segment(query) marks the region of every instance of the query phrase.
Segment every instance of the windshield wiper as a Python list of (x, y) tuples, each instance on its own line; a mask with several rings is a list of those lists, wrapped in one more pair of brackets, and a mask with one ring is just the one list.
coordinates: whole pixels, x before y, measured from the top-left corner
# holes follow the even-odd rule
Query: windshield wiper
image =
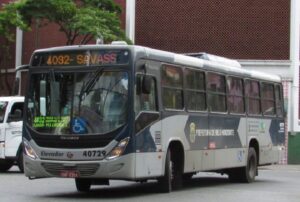
[(79, 97), (80, 101), (81, 99), (84, 94), (88, 94), (95, 85), (99, 76), (102, 74), (104, 68), (98, 68), (94, 73), (90, 79), (88, 80), (86, 84), (83, 84), (83, 85), (80, 92)]
[(90, 76), (90, 77), (86, 84), (84, 82), (80, 91), (79, 98), (78, 110), (80, 115), (81, 107), (81, 105), (82, 99), (84, 95), (89, 93), (95, 85), (97, 81), (97, 80), (100, 76), (102, 73), (104, 68), (102, 67), (103, 68), (98, 68), (94, 73), (94, 74)]

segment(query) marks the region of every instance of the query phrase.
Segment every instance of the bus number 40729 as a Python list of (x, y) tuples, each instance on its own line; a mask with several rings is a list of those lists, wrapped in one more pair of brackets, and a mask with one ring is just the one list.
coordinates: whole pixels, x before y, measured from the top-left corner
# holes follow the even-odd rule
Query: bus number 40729
[(96, 150), (87, 150), (89, 151), (84, 151), (83, 154), (84, 157), (102, 157), (106, 155), (106, 151)]

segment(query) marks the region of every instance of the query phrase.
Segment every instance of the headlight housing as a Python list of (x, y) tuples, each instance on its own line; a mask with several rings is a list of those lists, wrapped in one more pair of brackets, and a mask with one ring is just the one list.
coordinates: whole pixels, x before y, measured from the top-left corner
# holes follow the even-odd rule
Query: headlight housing
[(109, 153), (106, 158), (106, 159), (111, 160), (116, 158), (122, 155), (124, 152), (128, 143), (130, 138), (128, 137), (120, 141), (118, 145), (112, 150)]
[(39, 158), (38, 157), (36, 153), (27, 141), (23, 141), (24, 147), (24, 153), (29, 157), (35, 160), (35, 159)]

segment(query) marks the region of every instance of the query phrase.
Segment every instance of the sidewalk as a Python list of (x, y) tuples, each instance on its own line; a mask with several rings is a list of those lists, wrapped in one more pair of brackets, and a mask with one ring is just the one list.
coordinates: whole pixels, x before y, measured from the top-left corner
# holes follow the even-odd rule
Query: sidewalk
[(294, 171), (299, 171), (300, 173), (300, 165), (289, 165), (275, 164), (277, 165), (273, 165), (263, 166), (259, 167), (259, 170), (279, 170)]

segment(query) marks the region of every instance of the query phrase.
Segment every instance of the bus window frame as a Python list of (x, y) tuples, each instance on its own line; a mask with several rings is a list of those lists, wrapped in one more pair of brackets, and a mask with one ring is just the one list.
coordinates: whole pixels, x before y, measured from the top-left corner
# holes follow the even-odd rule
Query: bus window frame
[[(261, 105), (261, 110), (262, 116), (267, 117), (273, 117), (271, 118), (277, 117), (276, 100), (275, 90), (275, 86), (274, 83), (265, 81), (261, 81), (260, 84), (260, 91), (261, 91), (260, 93), (261, 97), (260, 95)], [(265, 84), (270, 84), (273, 88), (273, 98), (272, 100), (270, 99), (264, 99), (262, 95), (263, 91), (262, 88), (263, 90), (263, 85), (267, 85)], [(263, 108), (263, 101), (271, 101), (273, 102), (274, 112), (275, 113), (270, 115), (265, 113), (264, 114)]]
[[(169, 63), (161, 63), (160, 68), (160, 78), (161, 96), (162, 108), (166, 111), (182, 112), (186, 111), (185, 105), (185, 101), (184, 84), (184, 75), (183, 66)], [(167, 66), (174, 67), (180, 69), (182, 81), (181, 86), (181, 88), (168, 86), (163, 84), (163, 75), (164, 67)], [(182, 94), (182, 109), (171, 108), (165, 107), (164, 102), (164, 96), (165, 88), (170, 89), (177, 90), (181, 90)]]
[[(207, 71), (205, 73), (206, 83), (205, 88), (206, 86), (206, 97), (207, 107), (207, 111), (212, 114), (227, 114), (229, 113), (228, 109), (227, 100), (227, 92), (226, 81), (226, 77), (227, 75), (221, 72)], [(215, 92), (208, 90), (208, 74), (213, 74), (222, 76), (224, 79), (224, 87), (225, 93)], [(209, 96), (208, 96), (210, 93), (214, 95), (220, 95), (225, 97), (225, 106), (226, 110), (224, 111), (213, 111), (210, 109), (209, 102)]]
[[(207, 87), (206, 78), (206, 71), (202, 70), (203, 69), (198, 69), (190, 67), (186, 67), (183, 69), (184, 79), (183, 77), (184, 89), (184, 98), (185, 108), (187, 112), (194, 113), (202, 112), (203, 113), (207, 113), (208, 111), (207, 94), (207, 90), (206, 85)], [(205, 98), (205, 110), (190, 110), (187, 105), (188, 105), (188, 102), (186, 101), (188, 96), (187, 94), (188, 90), (190, 92), (197, 92), (201, 93), (205, 95), (204, 100)], [(204, 88), (200, 90), (198, 89), (193, 89), (187, 88), (187, 79), (186, 74), (187, 76), (187, 71), (192, 71), (196, 72), (203, 73), (204, 79)]]
[[(143, 77), (141, 76), (150, 76), (153, 81), (154, 81), (155, 99), (155, 109), (157, 110), (141, 110), (136, 114), (135, 118), (137, 118), (140, 113), (143, 112), (152, 112), (150, 113), (158, 112), (160, 111), (159, 107), (158, 90), (158, 84), (156, 76), (153, 74), (151, 74), (147, 73), (147, 74), (140, 72), (136, 72), (135, 75), (134, 81), (135, 79), (134, 86), (135, 86), (134, 91), (134, 95), (137, 96), (136, 88), (137, 82), (137, 77), (139, 76)], [(134, 96), (134, 102), (136, 101)]]
[[(227, 99), (226, 97), (227, 101), (227, 108), (228, 112), (230, 115), (245, 116), (247, 115), (247, 106), (246, 102), (245, 87), (245, 79), (241, 77), (234, 75), (227, 75), (226, 78), (226, 89)], [(236, 79), (238, 79), (242, 81), (242, 94), (243, 94), (242, 96), (238, 95), (234, 95), (230, 94), (229, 89), (227, 85), (227, 81), (229, 77)], [(243, 113), (232, 112), (229, 108), (228, 103), (229, 96), (240, 97), (242, 97), (244, 108), (243, 106), (244, 110), (243, 108)]]
[[(260, 91), (261, 86), (261, 84), (260, 86), (261, 81), (257, 79), (258, 80), (250, 78), (245, 78), (244, 81), (244, 90), (245, 96), (246, 110), (245, 110), (247, 114), (247, 116), (252, 117), (261, 117), (263, 116), (261, 102), (261, 89)], [(258, 91), (259, 95), (258, 97), (248, 96), (247, 93), (246, 88), (247, 82), (250, 82), (248, 81), (253, 81), (258, 83)], [(259, 104), (260, 112), (259, 114), (254, 114), (249, 112), (249, 99), (252, 99), (259, 100)]]
[[(279, 83), (275, 83), (274, 85), (275, 97), (275, 115), (279, 118), (285, 118), (286, 114), (284, 107), (284, 98), (283, 85)], [(277, 101), (282, 101), (279, 103), (281, 108), (282, 113), (280, 115), (278, 114), (277, 105)], [(277, 86), (279, 89), (279, 100), (277, 100), (276, 95), (276, 90)]]

